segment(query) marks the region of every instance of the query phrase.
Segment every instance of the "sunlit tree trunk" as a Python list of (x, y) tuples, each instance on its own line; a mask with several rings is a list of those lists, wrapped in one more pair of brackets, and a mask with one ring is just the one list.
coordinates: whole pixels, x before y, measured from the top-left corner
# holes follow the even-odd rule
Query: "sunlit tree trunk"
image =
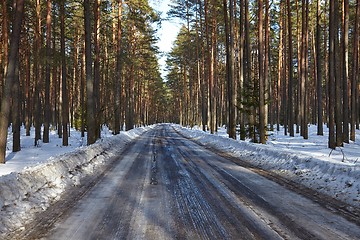
[(265, 111), (265, 86), (264, 65), (264, 47), (263, 26), (263, 2), (264, 1), (260, 0), (258, 2), (258, 53), (259, 75), (259, 125), (260, 143), (265, 144), (266, 142), (266, 124), (265, 126), (266, 121), (265, 116), (266, 116)]
[(121, 46), (122, 30), (121, 26), (122, 10), (122, 0), (118, 0), (118, 4), (117, 23), (117, 31), (116, 56), (116, 69), (115, 90), (115, 96), (114, 94), (115, 102), (115, 112), (114, 110), (115, 117), (115, 121), (114, 134), (118, 134), (120, 132), (121, 126), (121, 78), (122, 80), (121, 72), (122, 68), (121, 57)]
[(283, 103), (287, 105), (288, 126), (289, 134), (290, 136), (294, 136), (294, 118), (293, 91), (294, 91), (293, 84), (293, 54), (292, 33), (292, 22), (291, 20), (292, 16), (291, 5), (290, 0), (287, 0), (287, 13), (288, 19), (287, 23), (288, 31), (287, 35), (288, 37), (288, 58), (287, 62), (288, 66), (288, 98), (287, 103)]
[(302, 22), (301, 53), (301, 57), (300, 61), (301, 67), (300, 82), (301, 80), (300, 87), (300, 100), (301, 130), (301, 135), (302, 135), (304, 139), (308, 139), (307, 120), (307, 90), (306, 88), (308, 80), (308, 72), (307, 68), (308, 56), (308, 44), (307, 46), (308, 34), (307, 24), (308, 18), (308, 1), (306, 0), (302, 0)]
[(316, 30), (315, 51), (315, 66), (316, 70), (317, 88), (317, 135), (323, 135), (323, 89), (322, 84), (323, 86), (322, 71), (322, 57), (323, 59), (321, 48), (321, 27), (320, 23), (321, 17), (321, 1), (317, 0), (316, 22)]
[(100, 0), (95, 0), (94, 3), (94, 55), (95, 53), (94, 62), (94, 90), (93, 88), (95, 115), (95, 130), (96, 138), (100, 138), (100, 123), (101, 119), (100, 118), (101, 114), (100, 109)]
[(49, 142), (49, 130), (51, 118), (50, 97), (50, 70), (51, 60), (50, 62), (51, 54), (51, 24), (52, 0), (47, 0), (47, 7), (46, 28), (46, 56), (45, 89), (45, 94), (44, 121), (43, 140), (44, 144)]

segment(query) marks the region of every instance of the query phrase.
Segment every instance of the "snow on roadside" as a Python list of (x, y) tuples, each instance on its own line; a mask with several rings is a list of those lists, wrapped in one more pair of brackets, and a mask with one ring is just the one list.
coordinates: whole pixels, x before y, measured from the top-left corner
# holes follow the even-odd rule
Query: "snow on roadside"
[(118, 135), (100, 140), (96, 143), (90, 146), (76, 148), (74, 151), (55, 157), (48, 159), (42, 163), (25, 168), (18, 172), (14, 172), (0, 176), (0, 239), (3, 239), (10, 232), (23, 228), (25, 223), (31, 221), (35, 214), (46, 209), (53, 203), (60, 199), (62, 195), (68, 187), (78, 185), (81, 181), (81, 179), (97, 171), (101, 171), (101, 169), (111, 157), (122, 151), (126, 144), (154, 126), (137, 128), (127, 132), (122, 132)]
[[(201, 143), (227, 152), (265, 170), (269, 170), (318, 191), (357, 207), (360, 207), (360, 161), (357, 160), (360, 155), (360, 146), (353, 143), (348, 148), (351, 150), (345, 153), (348, 156), (344, 162), (342, 154), (334, 153), (335, 157), (324, 153), (324, 147), (320, 143), (327, 145), (326, 136), (322, 136), (322, 140), (317, 143), (311, 140), (301, 140), (287, 137), (287, 142), (282, 138), (271, 137), (267, 145), (256, 144), (244, 141), (238, 141), (227, 138), (224, 132), (218, 135), (214, 135), (198, 130), (192, 130), (176, 125), (172, 125), (179, 131), (186, 136), (192, 138)], [(295, 148), (298, 144), (303, 146), (299, 149)], [(304, 146), (304, 144), (308, 144), (313, 146)], [(330, 153), (330, 148), (326, 150)], [(283, 140), (282, 144), (278, 143)], [(340, 152), (338, 148), (336, 152)]]

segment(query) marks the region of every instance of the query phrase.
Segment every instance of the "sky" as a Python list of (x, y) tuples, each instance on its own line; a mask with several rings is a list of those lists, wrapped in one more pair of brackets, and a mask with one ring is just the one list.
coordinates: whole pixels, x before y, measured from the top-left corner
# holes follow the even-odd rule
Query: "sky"
[[(159, 62), (161, 70), (162, 76), (164, 79), (166, 75), (165, 66), (166, 68), (166, 56), (165, 54), (170, 52), (174, 41), (175, 40), (180, 28), (180, 24), (178, 20), (174, 19), (172, 20), (163, 20), (161, 23), (161, 28), (157, 30), (157, 35), (159, 38), (157, 45), (162, 53), (166, 53), (160, 56), (159, 57)], [(162, 20), (167, 18), (167, 13), (170, 9), (169, 5), (172, 0), (150, 0), (149, 3), (156, 11), (160, 11), (162, 13), (161, 16)]]

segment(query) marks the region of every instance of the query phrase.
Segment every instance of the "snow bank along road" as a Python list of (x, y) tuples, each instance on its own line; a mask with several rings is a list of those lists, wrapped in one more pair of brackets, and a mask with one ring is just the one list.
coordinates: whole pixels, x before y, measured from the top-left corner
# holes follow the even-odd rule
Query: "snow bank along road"
[(285, 182), (281, 184), (271, 180), (264, 174), (242, 165), (241, 161), (198, 144), (180, 135), (169, 125), (159, 125), (145, 133), (127, 147), (107, 169), (102, 176), (92, 180), (85, 189), (80, 190), (82, 196), (74, 197), (75, 191), (40, 215), (31, 225), (32, 230), (26, 230), (20, 238), (29, 239), (233, 239), (360, 239), (360, 219), (336, 208), (336, 203), (332, 208), (321, 206), (326, 203), (317, 196), (316, 201), (301, 194), (310, 195), (303, 190), (294, 190), (294, 186)]

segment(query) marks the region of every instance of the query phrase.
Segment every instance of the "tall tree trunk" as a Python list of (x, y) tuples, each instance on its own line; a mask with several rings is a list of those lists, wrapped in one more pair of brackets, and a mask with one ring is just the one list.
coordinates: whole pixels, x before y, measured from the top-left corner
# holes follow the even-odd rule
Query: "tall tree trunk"
[(287, 107), (288, 123), (290, 136), (294, 136), (294, 121), (293, 100), (293, 55), (292, 34), (292, 24), (291, 17), (292, 19), (291, 9), (291, 5), (290, 0), (287, 0), (287, 13), (288, 19), (287, 23), (288, 31), (288, 46), (289, 50), (288, 55), (288, 63), (287, 61), (288, 67), (288, 100), (286, 105)]
[[(249, 6), (249, 2), (248, 0), (244, 0), (245, 8), (245, 15), (244, 13), (245, 21), (245, 59), (246, 65), (244, 68), (245, 83), (244, 81), (245, 88), (250, 89), (254, 89), (252, 86), (253, 79), (252, 78), (252, 60), (251, 51), (250, 30), (250, 21)], [(255, 142), (256, 141), (255, 124), (255, 116), (254, 112), (255, 110), (253, 106), (249, 106), (248, 113), (249, 111), (248, 119), (249, 117), (249, 135), (251, 139)], [(250, 90), (254, 94), (254, 90)]]
[(13, 85), (12, 94), (12, 117), (13, 119), (12, 124), (13, 142), (13, 146), (12, 150), (13, 152), (17, 152), (21, 150), (20, 141), (20, 112), (21, 102), (20, 93), (19, 72), (19, 57), (17, 57), (16, 67), (15, 74), (15, 80)]
[(334, 63), (335, 89), (335, 95), (331, 95), (336, 97), (335, 98), (335, 114), (336, 136), (336, 146), (343, 146), (343, 120), (342, 109), (343, 111), (342, 104), (342, 84), (340, 70), (341, 61), (337, 60), (342, 58), (341, 57), (340, 52), (335, 50), (340, 49), (338, 34), (339, 34), (339, 0), (334, 0), (334, 20), (333, 24), (334, 30), (334, 46), (335, 46), (333, 55), (334, 59)]
[(283, 53), (284, 49), (284, 20), (284, 14), (285, 10), (284, 9), (284, 0), (280, 1), (280, 6), (279, 27), (279, 38), (278, 59), (278, 69), (277, 67), (278, 73), (277, 77), (276, 96), (276, 113), (277, 111), (276, 117), (277, 131), (280, 131), (280, 121), (282, 105), (282, 100), (281, 96), (282, 96), (281, 92), (282, 88), (282, 84), (284, 77), (284, 63), (283, 59), (284, 59)]
[(328, 104), (329, 102), (328, 111), (329, 121), (328, 125), (329, 129), (329, 134), (328, 147), (332, 149), (336, 149), (335, 132), (335, 103), (335, 64), (336, 60), (335, 47), (335, 40), (337, 33), (337, 28), (334, 23), (336, 22), (335, 19), (335, 1), (330, 1), (329, 25), (329, 70), (328, 89), (329, 93), (328, 94)]
[(92, 46), (91, 39), (91, 17), (90, 0), (84, 0), (84, 17), (85, 39), (85, 59), (86, 85), (87, 117), (87, 145), (94, 144), (97, 138), (96, 131), (95, 111), (94, 88), (94, 80), (92, 72), (92, 57), (91, 50)]
[(260, 143), (265, 144), (266, 142), (266, 135), (265, 102), (265, 86), (264, 65), (264, 46), (263, 25), (263, 2), (264, 1), (260, 0), (258, 2), (258, 53), (259, 75), (259, 125)]
[(234, 85), (234, 49), (233, 44), (234, 44), (233, 21), (234, 16), (233, 6), (233, 2), (234, 1), (230, 0), (229, 7), (230, 22), (229, 20), (227, 2), (226, 0), (223, 1), (224, 13), (225, 24), (226, 46), (226, 58), (227, 74), (226, 72), (227, 80), (227, 85), (228, 115), (228, 133), (230, 138), (236, 139), (236, 123), (235, 114), (234, 93), (235, 92)]
[(80, 87), (80, 100), (81, 118), (81, 136), (82, 138), (85, 137), (85, 117), (86, 119), (85, 110), (85, 88), (86, 82), (85, 84), (86, 76), (86, 69), (85, 64), (86, 66), (85, 47), (85, 41), (83, 44), (82, 56), (81, 59), (82, 59), (81, 64), (81, 80)]
[(21, 26), (24, 10), (24, 0), (16, 0), (16, 13), (14, 19), (11, 37), (10, 42), (10, 48), (8, 65), (5, 80), (5, 85), (3, 94), (1, 102), (0, 123), (0, 163), (5, 163), (5, 158), (7, 138), (8, 129), (10, 113), (11, 94), (12, 88), (14, 84), (16, 76), (16, 67), (20, 40)]
[(315, 52), (316, 56), (315, 57), (316, 77), (317, 81), (317, 135), (323, 135), (323, 90), (322, 83), (322, 70), (321, 37), (321, 27), (320, 23), (321, 17), (321, 8), (320, 10), (321, 5), (321, 1), (317, 0), (316, 22), (316, 34), (315, 47), (316, 51)]
[[(238, 107), (243, 110), (243, 96), (245, 76), (245, 62), (244, 58), (245, 44), (245, 13), (245, 5), (244, 1), (240, 1), (240, 33), (239, 54), (239, 80), (238, 95), (237, 99)], [(239, 112), (240, 139), (245, 141), (246, 137), (245, 116), (244, 112), (241, 109)]]
[(100, 138), (100, 115), (101, 117), (100, 108), (100, 0), (95, 0), (94, 3), (94, 51), (95, 55), (94, 64), (94, 93), (93, 91), (94, 96), (95, 116), (95, 130), (96, 138)]
[(354, 61), (352, 63), (352, 72), (351, 93), (351, 123), (350, 136), (350, 140), (355, 141), (355, 131), (357, 119), (358, 117), (356, 113), (357, 113), (357, 93), (358, 89), (359, 65), (359, 33), (360, 11), (360, 0), (356, 0), (356, 10), (354, 27), (353, 44), (353, 57)]
[(302, 0), (302, 21), (301, 54), (301, 58), (300, 62), (301, 66), (301, 74), (300, 81), (301, 79), (300, 87), (301, 85), (300, 92), (300, 104), (301, 126), (301, 135), (302, 135), (304, 139), (308, 139), (307, 120), (307, 90), (306, 90), (308, 75), (307, 67), (308, 55), (308, 44), (307, 46), (308, 34), (307, 23), (308, 17), (307, 19), (308, 13), (308, 1), (306, 0)]
[(35, 133), (34, 145), (37, 146), (38, 142), (41, 138), (41, 102), (40, 95), (42, 82), (42, 75), (41, 70), (42, 66), (40, 62), (41, 40), (41, 7), (40, 0), (36, 0), (36, 21), (35, 30), (34, 53), (34, 62), (33, 66), (34, 70), (34, 75), (33, 73), (35, 87), (34, 104), (34, 110), (35, 114), (32, 116), (34, 117)]
[(51, 54), (51, 20), (52, 4), (52, 0), (47, 0), (47, 7), (46, 28), (46, 58), (45, 89), (45, 102), (44, 121), (43, 140), (44, 144), (49, 142), (49, 130), (51, 118), (50, 99), (50, 70), (51, 60), (50, 62)]
[[(273, 95), (272, 94), (273, 89), (271, 84), (271, 71), (269, 71), (269, 65), (271, 60), (270, 41), (270, 5), (269, 0), (265, 0), (265, 20), (264, 53), (264, 73), (265, 101), (265, 128), (267, 131), (269, 120), (270, 122), (270, 130), (273, 131), (273, 125), (274, 113), (273, 108), (269, 108), (273, 105), (274, 101), (270, 101), (269, 96)], [(267, 103), (269, 102), (272, 104), (271, 105)]]
[(114, 111), (115, 117), (115, 127), (114, 134), (118, 134), (120, 132), (121, 126), (121, 80), (122, 78), (121, 73), (122, 69), (121, 56), (121, 46), (122, 30), (121, 26), (122, 10), (122, 0), (118, 0), (118, 4), (117, 25), (117, 30), (116, 59), (116, 69), (115, 90), (115, 113)]
[(25, 50), (25, 79), (26, 77), (25, 84), (25, 92), (26, 106), (25, 115), (26, 113), (25, 120), (25, 131), (26, 136), (30, 136), (31, 120), (32, 107), (30, 83), (31, 81), (31, 63), (30, 57), (31, 59), (30, 52), (30, 45), (28, 44), (26, 49)]
[(66, 69), (66, 65), (65, 44), (65, 3), (66, 2), (62, 1), (60, 6), (61, 22), (61, 53), (62, 59), (61, 57), (62, 69), (61, 68), (62, 76), (62, 91), (61, 89), (62, 95), (62, 127), (63, 131), (62, 144), (64, 146), (68, 146), (68, 134), (69, 112), (69, 104), (68, 99), (67, 84)]
[(210, 24), (210, 20), (209, 15), (210, 13), (209, 4), (208, 0), (204, 0), (205, 12), (205, 25), (207, 48), (207, 54), (206, 58), (208, 70), (208, 127), (210, 128), (210, 132), (213, 134), (215, 129), (214, 128), (214, 113), (213, 115), (214, 109), (214, 48), (213, 44), (214, 42), (213, 35), (214, 37), (212, 24)]
[(342, 66), (343, 100), (343, 140), (345, 143), (349, 143), (349, 94), (348, 90), (349, 76), (349, 69), (348, 54), (349, 56), (348, 48), (349, 36), (348, 38), (349, 30), (349, 0), (343, 0), (342, 3), (342, 26), (343, 24), (342, 31)]

